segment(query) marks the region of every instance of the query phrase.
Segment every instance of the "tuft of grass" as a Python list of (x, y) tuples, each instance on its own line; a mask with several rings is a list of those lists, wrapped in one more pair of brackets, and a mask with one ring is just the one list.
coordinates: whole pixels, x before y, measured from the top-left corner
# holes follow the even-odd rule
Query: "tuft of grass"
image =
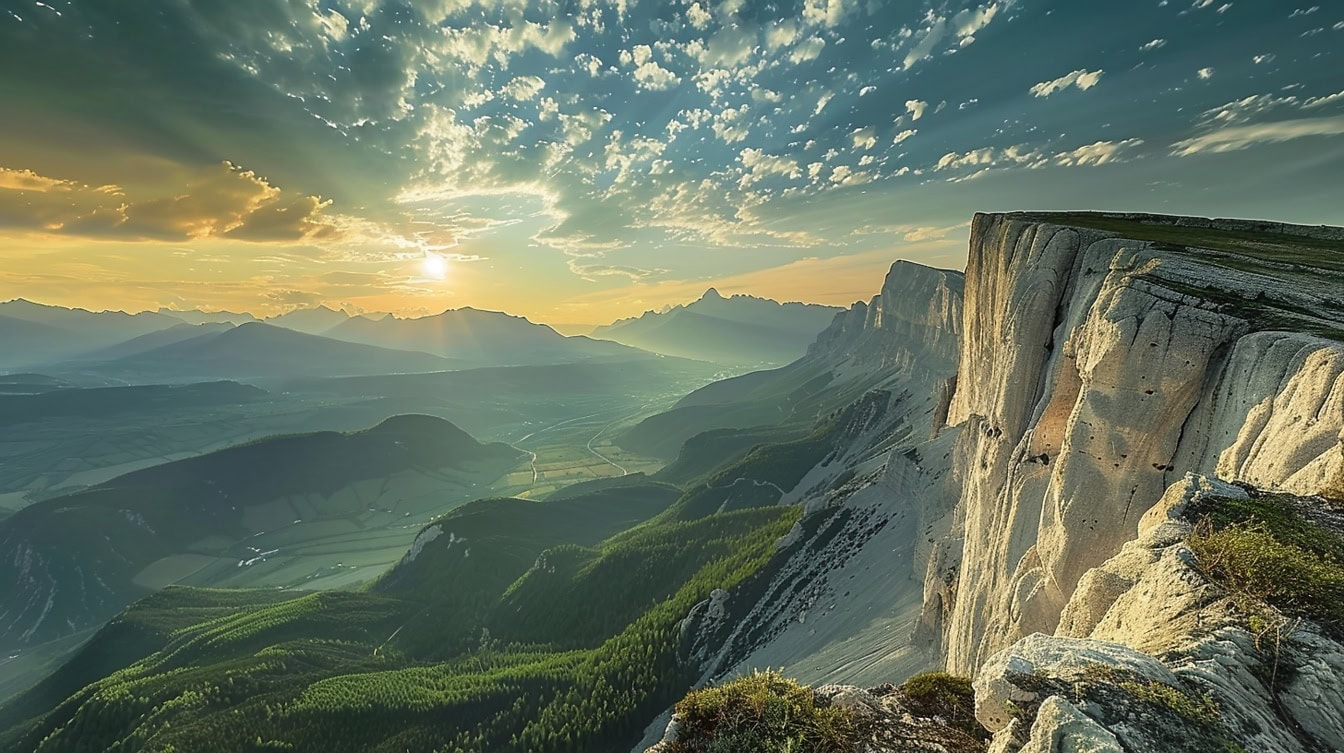
[(864, 723), (854, 711), (829, 705), (816, 697), (810, 688), (771, 671), (757, 673), (717, 686), (691, 692), (676, 705), (675, 710), (681, 722), (679, 737), (670, 747), (672, 753), (851, 753), (858, 750), (866, 732)]
[(1126, 680), (1118, 683), (1118, 687), (1144, 702), (1167, 709), (1190, 722), (1212, 727), (1219, 723), (1219, 708), (1210, 695), (1195, 696), (1169, 685), (1154, 681), (1142, 681)]
[(927, 672), (912, 677), (899, 687), (913, 715), (924, 717), (941, 717), (950, 725), (975, 739), (988, 740), (990, 736), (988, 732), (975, 718), (975, 696), (971, 681), (967, 678), (956, 676), (943, 672)]
[(1304, 515), (1303, 506), (1316, 503), (1297, 501), (1286, 495), (1253, 492), (1250, 499), (1216, 499), (1205, 503), (1192, 512), (1197, 522), (1189, 544), (1204, 575), (1228, 588), (1240, 600), (1268, 604), (1288, 615), (1315, 620), (1334, 632), (1344, 632), (1344, 536)]

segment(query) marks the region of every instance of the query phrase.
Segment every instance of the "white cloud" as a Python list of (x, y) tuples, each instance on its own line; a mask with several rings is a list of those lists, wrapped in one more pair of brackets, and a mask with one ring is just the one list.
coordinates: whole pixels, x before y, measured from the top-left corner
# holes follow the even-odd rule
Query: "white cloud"
[(899, 144), (918, 133), (917, 129), (907, 129), (896, 134), (893, 143), (895, 144)]
[(1084, 69), (1078, 69), (1056, 79), (1035, 84), (1030, 89), (1030, 93), (1036, 97), (1046, 97), (1074, 85), (1081, 90), (1088, 90), (1098, 83), (1104, 72), (1100, 69), (1090, 72)]
[(791, 179), (801, 178), (801, 169), (795, 160), (783, 156), (767, 154), (763, 150), (751, 148), (740, 151), (739, 158), (746, 171), (739, 180), (739, 186), (745, 188), (749, 187), (769, 177), (787, 177)]
[(799, 30), (796, 23), (786, 20), (780, 20), (772, 23), (765, 31), (765, 44), (769, 49), (778, 50), (793, 44), (799, 38)]
[(1197, 70), (1197, 76), (1202, 80), (1209, 80), (1215, 75), (1215, 69), (1211, 67), (1205, 67)]
[(712, 130), (720, 139), (729, 144), (741, 142), (746, 139), (749, 134), (748, 112), (749, 106), (744, 104), (737, 108), (728, 107), (715, 116)]
[(639, 65), (634, 72), (634, 77), (643, 89), (655, 91), (666, 90), (681, 83), (681, 79), (676, 74), (669, 70), (661, 67), (658, 63), (650, 61)]
[(1102, 165), (1116, 160), (1118, 156), (1143, 144), (1142, 139), (1128, 139), (1123, 141), (1099, 141), (1079, 147), (1071, 151), (1062, 152), (1054, 156), (1055, 165), (1068, 166)]
[(854, 130), (850, 135), (853, 147), (857, 149), (870, 150), (876, 145), (877, 141), (874, 128), (870, 126)]
[(816, 59), (826, 45), (826, 41), (820, 37), (813, 36), (798, 44), (791, 52), (789, 58), (792, 63), (797, 64)]
[(1331, 136), (1344, 134), (1344, 116), (1327, 117), (1289, 120), (1259, 124), (1231, 126), (1215, 130), (1197, 137), (1176, 142), (1172, 147), (1172, 153), (1178, 156), (1187, 156), (1203, 152), (1220, 153), (1241, 150), (1257, 144), (1276, 143), (1312, 136)]
[(693, 27), (702, 30), (706, 29), (712, 21), (712, 15), (698, 2), (694, 2), (688, 9), (687, 14), (688, 20)]
[(1344, 89), (1339, 92), (1323, 96), (1310, 98), (1303, 103), (1303, 108), (1314, 108), (1321, 107), (1338, 103), (1344, 103)]
[(928, 106), (928, 102), (915, 99), (905, 102), (907, 114), (909, 113), (912, 121), (917, 121), (921, 119)]
[(1257, 65), (1274, 61), (1276, 56), (1272, 53), (1266, 53), (1264, 54), (1258, 54), (1253, 57), (1253, 62)]
[(526, 101), (535, 98), (539, 92), (545, 88), (546, 84), (544, 80), (536, 76), (520, 76), (513, 79), (501, 89), (501, 93), (517, 101)]
[(1139, 47), (1140, 51), (1152, 51), (1164, 47), (1168, 41), (1162, 38), (1156, 38)]
[(802, 15), (805, 21), (811, 24), (835, 27), (840, 23), (847, 11), (845, 0), (805, 0)]

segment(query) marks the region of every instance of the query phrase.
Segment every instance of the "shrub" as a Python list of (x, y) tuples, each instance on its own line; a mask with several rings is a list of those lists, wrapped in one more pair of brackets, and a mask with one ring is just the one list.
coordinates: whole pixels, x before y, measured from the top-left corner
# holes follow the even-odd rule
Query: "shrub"
[(759, 672), (721, 685), (694, 691), (677, 704), (675, 709), (681, 721), (680, 733), (670, 749), (674, 753), (851, 753), (860, 749), (860, 742), (865, 736), (864, 724), (853, 711), (829, 705), (815, 696), (812, 690), (774, 672)]
[(955, 728), (977, 739), (986, 740), (991, 736), (977, 721), (974, 714), (975, 704), (974, 691), (970, 680), (943, 672), (928, 672), (911, 677), (898, 689), (904, 696), (911, 713), (916, 716), (942, 718)]

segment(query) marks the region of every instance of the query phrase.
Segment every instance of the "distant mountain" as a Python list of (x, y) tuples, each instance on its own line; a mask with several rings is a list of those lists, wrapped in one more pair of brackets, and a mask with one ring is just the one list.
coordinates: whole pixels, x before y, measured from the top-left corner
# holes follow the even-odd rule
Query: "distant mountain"
[(299, 332), (254, 321), (219, 333), (213, 332), (90, 366), (97, 372), (134, 380), (166, 380), (188, 381), (222, 379), (254, 379), (434, 372), (460, 368), (463, 363), (426, 354), (357, 344)]
[(323, 334), (352, 318), (347, 313), (324, 306), (296, 310), (281, 315), (264, 319), (265, 323), (309, 334)]
[(326, 336), (351, 342), (413, 350), (494, 365), (515, 365), (572, 362), (598, 357), (634, 355), (638, 352), (621, 344), (584, 337), (565, 337), (548, 326), (531, 322), (525, 318), (499, 312), (485, 311), (467, 307), (420, 318), (401, 318), (389, 316), (376, 320), (365, 317), (355, 317), (326, 332)]
[(231, 323), (204, 323), (202, 324), (181, 324), (135, 337), (117, 344), (79, 355), (76, 360), (85, 361), (106, 361), (135, 355), (169, 345), (206, 335), (222, 333), (233, 328)]
[(23, 299), (0, 303), (0, 369), (11, 369), (63, 360), (91, 350), (107, 347), (145, 334), (179, 325), (182, 320), (152, 312), (133, 314), (117, 311), (95, 312), (34, 303)]
[(241, 557), (263, 556), (252, 550), (268, 544), (259, 536), (301, 517), (311, 523), (349, 519), (379, 498), (380, 490), (397, 484), (409, 491), (450, 484), (450, 471), (480, 479), (503, 473), (523, 455), (503, 444), (483, 445), (447, 421), (427, 416), (398, 416), (357, 434), (326, 432), (271, 438), (138, 471), (71, 495), (35, 503), (0, 522), (0, 561), (19, 564), (0, 570), (0, 645), (11, 647), (40, 642), (95, 625), (160, 585), (166, 573), (169, 582), (213, 566), (224, 576), (237, 572)]
[(782, 365), (803, 356), (809, 345), (842, 309), (814, 304), (786, 303), (744, 295), (725, 298), (711, 287), (699, 300), (664, 311), (650, 311), (637, 318), (621, 320), (593, 331), (593, 336), (612, 340), (654, 352), (727, 364), (760, 366)]
[(227, 323), (236, 325), (259, 320), (251, 314), (226, 311), (212, 312), (206, 312), (198, 310), (176, 310), (164, 308), (159, 308), (158, 313), (167, 316), (171, 316), (189, 324)]
[(900, 260), (891, 267), (879, 295), (834, 315), (829, 326), (815, 336), (804, 357), (781, 368), (754, 372), (709, 384), (685, 396), (669, 411), (649, 417), (617, 438), (618, 444), (635, 452), (671, 459), (677, 457), (685, 441), (698, 434), (715, 429), (777, 426), (786, 429), (812, 426), (819, 416), (835, 411), (872, 390), (911, 389), (910, 384), (930, 394), (938, 389), (937, 381), (955, 369), (960, 328), (964, 278), (961, 273), (935, 269)]

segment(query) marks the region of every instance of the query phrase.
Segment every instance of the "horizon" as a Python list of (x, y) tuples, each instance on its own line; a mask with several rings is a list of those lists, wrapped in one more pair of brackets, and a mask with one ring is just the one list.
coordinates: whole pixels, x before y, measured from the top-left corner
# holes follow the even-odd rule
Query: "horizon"
[[(29, 299), (22, 296), (0, 301), (0, 306), (17, 303), (98, 314), (110, 313), (134, 316), (145, 313), (171, 315), (179, 313), (196, 313), (210, 315), (226, 315), (249, 316), (262, 324), (291, 314), (323, 310), (352, 317), (376, 318), (389, 317), (401, 320), (430, 318), (457, 311), (469, 310), (490, 314), (499, 314), (550, 327), (567, 336), (582, 336), (590, 334), (590, 330), (639, 318), (645, 315), (664, 313), (674, 308), (688, 306), (706, 298), (710, 292), (718, 293), (721, 299), (748, 298), (784, 306), (791, 305), (817, 306), (844, 310), (867, 299), (858, 299), (845, 305), (827, 304), (797, 300), (780, 300), (766, 296), (743, 292), (724, 295), (714, 286), (710, 286), (699, 296), (691, 300), (673, 303), (603, 322), (552, 322), (498, 309), (486, 309), (470, 305), (449, 308), (433, 313), (403, 315), (388, 311), (359, 311), (331, 306), (325, 303), (290, 308), (276, 313), (262, 315), (249, 311), (214, 310), (202, 308), (167, 308), (130, 310), (122, 309), (95, 309), (82, 306), (72, 306)], [(191, 322), (183, 323), (194, 326)]]
[(547, 0), (488, 3), (263, 3), (264, 14), (196, 1), (165, 8), (58, 0), (0, 14), (0, 82), (13, 106), (0, 127), (0, 237), (9, 257), (0, 286), (22, 297), (93, 309), (246, 311), (261, 318), (312, 305), (413, 316), (468, 306), (559, 322), (605, 323), (685, 301), (707, 288), (838, 306), (865, 299), (894, 258), (960, 270), (972, 213), (1035, 207), (1271, 218), (1306, 224), (1344, 224), (1335, 186), (1344, 158), (1344, 90), (1335, 76), (1344, 21), (1331, 9), (1163, 1), (1148, 3), (1104, 24), (1077, 5), (1020, 1), (877, 4), (827, 0), (590, 4), (577, 8)]

